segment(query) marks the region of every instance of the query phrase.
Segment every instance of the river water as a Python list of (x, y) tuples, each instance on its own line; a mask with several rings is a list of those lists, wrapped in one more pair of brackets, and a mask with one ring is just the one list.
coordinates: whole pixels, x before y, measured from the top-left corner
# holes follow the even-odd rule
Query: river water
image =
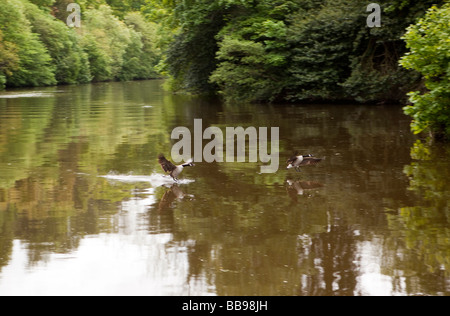
[[(409, 118), (403, 115), (401, 106), (331, 105), (248, 105), (226, 104), (214, 99), (174, 95), (162, 90), (162, 80), (17, 90), (0, 93), (0, 295), (450, 295), (450, 150), (449, 146), (420, 144), (409, 130)], [(194, 131), (194, 119), (202, 119), (203, 129), (213, 126), (225, 131), (227, 127), (279, 127), (280, 170), (271, 174), (260, 173), (262, 162), (204, 162), (183, 171), (178, 184), (165, 177), (157, 161), (158, 153), (164, 153), (168, 158), (175, 141), (170, 138), (174, 128), (183, 126)], [(320, 165), (302, 168), (302, 172), (285, 169), (285, 162), (295, 150), (325, 158)]]

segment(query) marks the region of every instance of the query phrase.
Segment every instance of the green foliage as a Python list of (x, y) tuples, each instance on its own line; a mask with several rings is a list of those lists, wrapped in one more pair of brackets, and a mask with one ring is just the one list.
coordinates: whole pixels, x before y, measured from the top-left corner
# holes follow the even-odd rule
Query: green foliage
[[(0, 0), (0, 66), (1, 86), (16, 86), (84, 83), (94, 81), (127, 80), (154, 78), (161, 72), (169, 77), (168, 84), (172, 90), (199, 93), (219, 92), (228, 100), (250, 101), (355, 100), (362, 102), (395, 101), (404, 99), (406, 92), (415, 89), (420, 81), (420, 73), (424, 74), (427, 94), (413, 93), (409, 96), (415, 105), (405, 110), (414, 117), (413, 127), (415, 131), (431, 130), (437, 134), (446, 134), (449, 115), (438, 104), (448, 103), (448, 76), (443, 73), (446, 68), (447, 45), (432, 43), (437, 38), (448, 38), (444, 19), (432, 37), (424, 30), (420, 30), (421, 24), (411, 28), (407, 36), (408, 48), (419, 45), (430, 49), (409, 53), (402, 61), (404, 67), (399, 66), (398, 60), (407, 50), (402, 37), (407, 26), (416, 22), (433, 3), (442, 4), (446, 0), (427, 0), (419, 2), (408, 0), (379, 0), (383, 10), (381, 28), (370, 29), (366, 25), (366, 5), (357, 0), (167, 0), (78, 0), (82, 10), (82, 29), (71, 29), (66, 26), (68, 0)], [(430, 13), (421, 23), (433, 24), (438, 17)], [(430, 78), (426, 77), (430, 67), (435, 71)]]
[(103, 62), (106, 62), (106, 66), (109, 76), (102, 77), (100, 74), (93, 72), (94, 80), (112, 80), (119, 76), (124, 60), (124, 55), (129, 45), (131, 45), (131, 30), (127, 28), (125, 24), (113, 15), (112, 9), (108, 6), (104, 5), (99, 7), (99, 9), (91, 9), (84, 13), (84, 26), (88, 34), (92, 35), (91, 40), (93, 39), (101, 50), (104, 55)]
[(54, 68), (51, 62), (51, 58), (46, 48), (40, 40), (38, 35), (32, 32), (30, 24), (25, 15), (24, 3), (20, 0), (1, 0), (0, 4), (1, 8), (0, 15), (0, 28), (3, 32), (5, 42), (13, 43), (17, 48), (17, 54), (19, 58), (18, 67), (16, 70), (6, 75), (8, 86), (29, 86), (52, 85), (56, 83), (54, 75)]
[(41, 41), (47, 49), (52, 59), (52, 63), (55, 67), (55, 78), (59, 84), (65, 84), (86, 83), (90, 81), (90, 72), (86, 54), (81, 48), (74, 30), (67, 28), (67, 26), (54, 18), (50, 15), (46, 14), (35, 6), (28, 3), (24, 3), (26, 16), (32, 27), (33, 32), (39, 35)]
[(29, 0), (29, 2), (36, 5), (36, 6), (44, 8), (49, 7), (56, 1), (52, 0)]
[(276, 65), (280, 63), (279, 56), (267, 53), (263, 44), (245, 40), (234, 39), (226, 36), (220, 45), (220, 49), (217, 55), (221, 63), (211, 76), (211, 81), (219, 85), (222, 91), (230, 100), (251, 101), (267, 100), (278, 94), (281, 89), (282, 78), (274, 78), (270, 71), (270, 65)]
[[(156, 66), (160, 60), (158, 25), (145, 20), (140, 12), (122, 12), (123, 21), (118, 18), (104, 0), (82, 0), (78, 2), (82, 9), (82, 29), (69, 28), (66, 24), (67, 14), (66, 6), (74, 1), (66, 0), (49, 1), (45, 0), (0, 0), (0, 72), (1, 80), (0, 87), (37, 86), (45, 85), (87, 83), (93, 80), (98, 81), (145, 79), (157, 77)], [(124, 1), (125, 10), (139, 10), (144, 1)]]
[(226, 11), (217, 2), (213, 1), (202, 0), (200, 1), (185, 1), (177, 3), (177, 6), (174, 11), (177, 16), (182, 26), (179, 32), (169, 46), (165, 62), (167, 66), (168, 73), (172, 76), (171, 87), (172, 90), (182, 90), (193, 93), (208, 93), (213, 91), (217, 88), (209, 82), (209, 78), (212, 72), (216, 69), (217, 63), (215, 58), (218, 47), (215, 37), (225, 24), (225, 19)]
[(405, 113), (413, 117), (412, 129), (416, 134), (425, 131), (431, 132), (435, 136), (439, 138), (450, 138), (450, 40), (450, 2), (439, 8), (434, 6), (427, 12), (426, 16), (416, 24), (409, 27), (404, 39), (406, 40), (409, 51), (401, 60), (402, 66), (408, 69), (413, 69), (421, 73), (423, 77), (426, 90), (412, 92), (409, 94), (412, 105), (405, 108)]
[(114, 15), (120, 18), (120, 19), (124, 19), (128, 12), (139, 12), (144, 5), (146, 1), (144, 0), (106, 0), (106, 3), (113, 9), (114, 13)]
[[(294, 100), (311, 99), (339, 99), (344, 98), (344, 91), (339, 84), (350, 75), (350, 57), (353, 51), (353, 42), (359, 29), (357, 25), (364, 25), (365, 22), (358, 13), (358, 7), (353, 3), (345, 4), (340, 1), (339, 6), (334, 2), (321, 8), (312, 10), (307, 15), (302, 10), (293, 16), (288, 38), (291, 47), (291, 61), (288, 68), (291, 78), (289, 85), (289, 98)], [(346, 19), (342, 19), (345, 15)]]
[(144, 11), (179, 30), (167, 53), (166, 68), (171, 77), (172, 88), (196, 93), (218, 89), (227, 99), (249, 101), (291, 100), (356, 100), (361, 102), (396, 101), (403, 100), (407, 91), (417, 84), (419, 78), (416, 72), (403, 69), (397, 63), (406, 50), (405, 44), (401, 39), (407, 26), (415, 22), (431, 4), (442, 0), (414, 2), (408, 0), (390, 1), (379, 1), (382, 7), (382, 27), (371, 29), (366, 26), (367, 6), (359, 1), (303, 0), (263, 0), (243, 1), (239, 0), (205, 1), (174, 1), (148, 0), (147, 4), (151, 3), (156, 7), (152, 10), (146, 5)]
[(87, 33), (80, 39), (80, 43), (82, 47), (84, 52), (87, 54), (90, 67), (90, 71), (92, 76), (92, 81), (105, 81), (112, 80), (112, 72), (109, 59), (106, 53), (102, 49), (94, 35)]
[(161, 54), (157, 42), (158, 37), (157, 33), (158, 29), (157, 25), (153, 23), (145, 21), (144, 17), (139, 13), (133, 12), (126, 15), (124, 22), (131, 30), (131, 44), (128, 46), (124, 56), (124, 63), (119, 78), (123, 80), (144, 79), (156, 77), (157, 75), (155, 68), (160, 59)]
[[(436, 1), (415, 1), (403, 0), (395, 1), (387, 0), (378, 2), (382, 8), (382, 27), (373, 29), (359, 28), (354, 43), (354, 51), (351, 58), (351, 67), (352, 71), (350, 77), (342, 83), (346, 94), (353, 99), (363, 102), (390, 101), (406, 101), (406, 93), (419, 82), (419, 75), (413, 71), (408, 71), (398, 65), (398, 60), (406, 51), (405, 43), (401, 38), (409, 25), (416, 22), (417, 18), (423, 16), (425, 11)], [(360, 10), (361, 22), (368, 16), (365, 10)]]
[(0, 74), (0, 90), (3, 90), (5, 88), (6, 80), (5, 76)]
[[(236, 21), (223, 28), (216, 38), (220, 40), (216, 59), (220, 62), (217, 68), (211, 75), (210, 80), (218, 85), (221, 92), (228, 100), (249, 101), (273, 101), (279, 98), (286, 83), (287, 74), (285, 70), (288, 56), (287, 45), (287, 28), (284, 19), (278, 20), (282, 7), (270, 7), (270, 11), (268, 15), (262, 15), (261, 11), (269, 10), (267, 7), (259, 5), (252, 10), (252, 14), (248, 13), (243, 16), (236, 16)], [(283, 9), (289, 11), (288, 6)]]
[[(101, 5), (97, 8), (89, 9), (84, 13), (83, 18), (84, 27), (81, 41), (83, 49), (87, 52), (91, 67), (91, 71), (94, 81), (123, 80), (144, 79), (154, 78), (158, 76), (155, 68), (161, 58), (161, 53), (158, 47), (159, 41), (158, 26), (154, 23), (146, 21), (141, 13), (137, 12), (131, 12), (125, 15), (123, 21), (114, 15), (114, 11), (108, 5)], [(130, 8), (140, 8), (139, 1), (133, 2), (129, 1)]]
[(0, 29), (0, 74), (1, 78), (0, 85), (0, 89), (4, 87), (5, 82), (6, 84), (6, 79), (4, 75), (8, 74), (8, 75), (12, 74), (12, 71), (17, 69), (18, 67), (19, 58), (17, 52), (17, 48), (15, 44), (4, 40), (3, 32)]
[[(88, 56), (92, 75), (94, 81), (125, 80), (156, 78), (158, 75), (155, 68), (161, 58), (161, 53), (158, 47), (159, 40), (158, 27), (155, 23), (147, 22), (139, 12), (131, 12), (125, 15), (123, 21), (114, 15), (114, 11), (108, 5), (100, 5), (100, 6), (89, 9), (83, 14), (83, 21), (84, 25), (81, 40), (81, 45)], [(139, 3), (137, 0), (130, 8), (139, 8)]]
[(322, 6), (312, 7), (308, 11), (300, 10), (292, 17), (292, 24), (289, 29), (289, 39), (291, 43), (292, 60), (289, 64), (292, 77), (289, 95), (293, 100), (310, 99), (347, 99), (362, 102), (393, 101), (403, 100), (406, 92), (417, 82), (418, 77), (416, 73), (400, 68), (397, 62), (406, 49), (401, 37), (406, 27), (414, 22), (415, 18), (423, 9), (423, 3), (409, 6), (393, 11), (387, 10), (392, 2), (386, 1), (380, 1), (382, 6), (382, 27), (371, 29), (366, 27), (366, 6), (357, 1), (337, 1), (325, 1)]
[[(268, 80), (278, 77), (274, 72), (276, 67), (285, 62), (285, 53), (278, 54), (277, 50), (283, 47), (286, 30), (284, 22), (270, 16), (279, 16), (291, 9), (288, 3), (271, 1), (207, 1), (177, 2), (173, 12), (181, 28), (167, 53), (167, 63), (168, 73), (173, 77), (172, 88), (188, 90), (195, 93), (209, 92), (218, 88), (227, 97), (248, 100), (261, 100), (273, 99), (278, 93), (277, 88), (270, 87)], [(243, 59), (235, 58), (240, 53), (244, 54)], [(252, 47), (258, 48), (253, 52)]]

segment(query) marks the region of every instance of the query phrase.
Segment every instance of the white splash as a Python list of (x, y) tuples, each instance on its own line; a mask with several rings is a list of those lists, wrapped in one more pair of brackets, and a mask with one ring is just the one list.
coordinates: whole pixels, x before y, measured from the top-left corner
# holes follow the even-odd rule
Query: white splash
[(176, 182), (169, 176), (160, 174), (153, 174), (149, 176), (141, 175), (134, 175), (130, 174), (128, 175), (114, 174), (112, 173), (105, 176), (100, 176), (109, 180), (128, 183), (134, 183), (141, 182), (150, 183), (153, 187), (166, 186), (171, 186), (175, 183), (182, 184), (188, 184), (196, 181), (194, 180), (186, 179), (182, 179)]

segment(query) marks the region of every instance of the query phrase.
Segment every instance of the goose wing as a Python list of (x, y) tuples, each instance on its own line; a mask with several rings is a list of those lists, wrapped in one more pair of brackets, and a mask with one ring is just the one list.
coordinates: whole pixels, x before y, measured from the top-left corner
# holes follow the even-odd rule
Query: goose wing
[(303, 161), (302, 161), (301, 165), (305, 166), (308, 165), (315, 165), (319, 163), (323, 160), (322, 158), (308, 157), (304, 157)]
[(158, 161), (162, 168), (166, 173), (169, 173), (173, 171), (177, 168), (174, 164), (165, 158), (164, 155), (160, 154), (158, 157)]
[(289, 165), (289, 164), (293, 164), (295, 161), (299, 159), (298, 156), (300, 155), (296, 155), (292, 156), (292, 157), (288, 159), (286, 163)]

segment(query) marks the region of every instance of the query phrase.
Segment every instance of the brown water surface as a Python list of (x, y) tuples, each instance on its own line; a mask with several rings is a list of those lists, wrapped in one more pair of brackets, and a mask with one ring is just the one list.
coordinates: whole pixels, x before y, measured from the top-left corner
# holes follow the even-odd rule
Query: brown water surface
[[(326, 105), (228, 105), (215, 100), (174, 95), (164, 92), (161, 80), (19, 90), (0, 93), (0, 295), (450, 295), (450, 147), (438, 145), (419, 144), (409, 130), (409, 120), (398, 106)], [(156, 158), (161, 151), (169, 157), (174, 141), (170, 137), (174, 127), (185, 126), (193, 130), (195, 118), (203, 119), (203, 127), (280, 127), (280, 170), (274, 174), (260, 174), (261, 163), (200, 163), (184, 171), (178, 185), (163, 176)], [(326, 158), (320, 165), (303, 169), (301, 173), (285, 169), (284, 162), (296, 150)]]

